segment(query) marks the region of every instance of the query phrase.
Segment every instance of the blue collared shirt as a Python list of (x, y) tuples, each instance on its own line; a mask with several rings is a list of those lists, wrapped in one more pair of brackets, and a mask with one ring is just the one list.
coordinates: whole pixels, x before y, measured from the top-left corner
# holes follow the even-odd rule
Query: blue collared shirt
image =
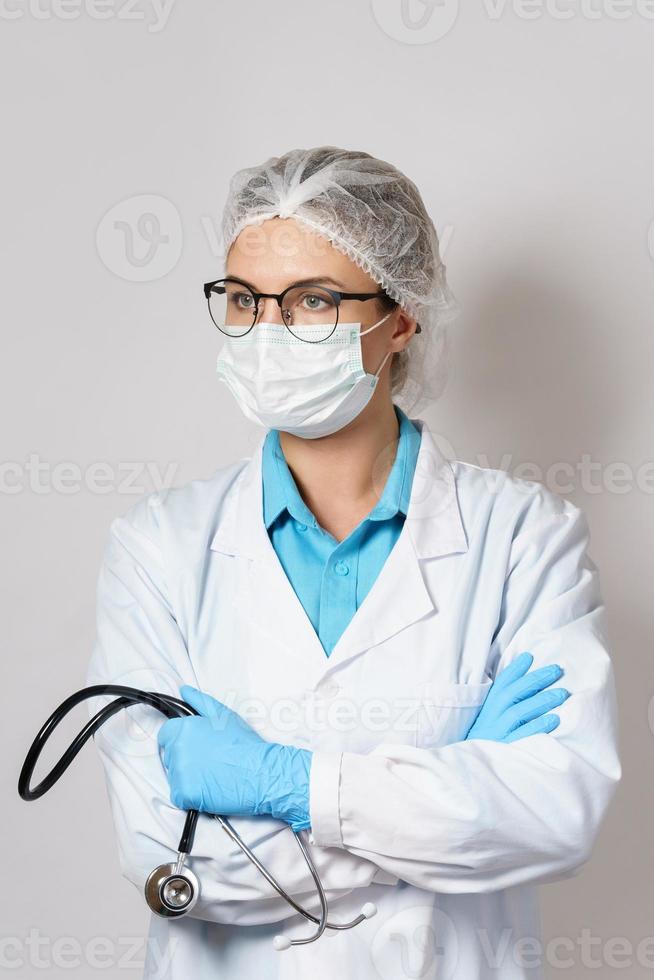
[(265, 437), (262, 454), (263, 516), (273, 547), (286, 574), (328, 656), (355, 612), (369, 591), (399, 535), (407, 512), (417, 455), (421, 439), (420, 433), (402, 410), (394, 405), (399, 424), (399, 436), (396, 456), (380, 498), (368, 515), (340, 542), (320, 526), (301, 496), (281, 448), (278, 429), (271, 429)]

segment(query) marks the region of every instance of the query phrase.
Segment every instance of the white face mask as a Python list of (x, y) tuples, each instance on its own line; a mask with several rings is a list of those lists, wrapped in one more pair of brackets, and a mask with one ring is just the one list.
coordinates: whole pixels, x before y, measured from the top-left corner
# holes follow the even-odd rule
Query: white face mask
[(264, 322), (257, 324), (242, 337), (227, 337), (217, 359), (218, 380), (225, 382), (234, 395), (246, 417), (268, 428), (275, 428), (306, 438), (314, 438), (330, 434), (344, 427), (362, 411), (373, 395), (380, 373), (391, 352), (387, 353), (375, 374), (368, 374), (363, 368), (360, 337), (382, 324), (391, 315), (392, 311), (362, 333), (358, 323), (338, 323), (334, 332), (326, 341), (318, 343), (305, 342), (293, 336), (285, 325)]

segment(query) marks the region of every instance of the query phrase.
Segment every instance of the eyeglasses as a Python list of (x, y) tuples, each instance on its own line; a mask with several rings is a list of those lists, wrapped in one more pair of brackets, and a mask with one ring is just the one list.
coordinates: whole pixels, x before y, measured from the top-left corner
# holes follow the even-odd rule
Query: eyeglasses
[[(373, 293), (358, 293), (337, 291), (318, 284), (308, 283), (291, 285), (279, 294), (257, 293), (247, 284), (235, 278), (231, 277), (204, 284), (204, 291), (212, 320), (221, 332), (233, 337), (242, 337), (250, 331), (257, 320), (260, 300), (264, 298), (274, 298), (280, 307), (282, 321), (292, 334), (302, 341), (313, 343), (324, 341), (330, 337), (337, 327), (342, 301), (364, 301), (388, 296), (383, 290)], [(350, 307), (345, 310), (345, 322), (349, 314), (358, 319)]]

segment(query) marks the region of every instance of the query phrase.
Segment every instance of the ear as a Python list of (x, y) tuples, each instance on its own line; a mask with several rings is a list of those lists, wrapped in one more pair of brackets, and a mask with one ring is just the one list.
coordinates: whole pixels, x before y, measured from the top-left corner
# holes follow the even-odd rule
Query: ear
[(391, 339), (393, 343), (399, 344), (394, 349), (395, 352), (400, 352), (406, 348), (415, 333), (421, 332), (421, 328), (416, 319), (413, 317), (401, 307), (398, 307), (399, 313), (397, 318), (395, 330)]

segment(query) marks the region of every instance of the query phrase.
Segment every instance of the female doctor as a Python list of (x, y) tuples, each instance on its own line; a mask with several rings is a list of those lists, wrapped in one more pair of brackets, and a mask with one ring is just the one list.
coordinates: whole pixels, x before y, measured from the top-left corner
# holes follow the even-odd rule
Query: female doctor
[(152, 867), (173, 859), (185, 809), (224, 814), (295, 899), (314, 912), (318, 906), (313, 882), (288, 827), (302, 833), (326, 889), (331, 920), (346, 922), (372, 901), (379, 912), (356, 927), (277, 953), (271, 937), (302, 938), (308, 927), (250, 863), (215, 820), (200, 816), (190, 866), (203, 886), (200, 900), (187, 916), (168, 920), (152, 915), (144, 974), (148, 978), (313, 978), (317, 980), (541, 977), (537, 885), (574, 875), (587, 860), (621, 773), (617, 747), (614, 681), (597, 570), (587, 553), (589, 531), (582, 511), (542, 485), (445, 457), (423, 419), (407, 414), (438, 397), (442, 386), (447, 323), (454, 311), (434, 228), (416, 186), (393, 166), (364, 153), (325, 146), (289, 152), (233, 176), (223, 218), (226, 265), (221, 279), (203, 286), (209, 313), (222, 338), (217, 371), (247, 417), (266, 429), (253, 455), (217, 470), (210, 478), (144, 497), (113, 522), (98, 582), (97, 636), (86, 683), (122, 683), (181, 696), (200, 714), (163, 722), (142, 705), (129, 708), (130, 727), (114, 717), (95, 737), (105, 770), (123, 874), (141, 889)]

